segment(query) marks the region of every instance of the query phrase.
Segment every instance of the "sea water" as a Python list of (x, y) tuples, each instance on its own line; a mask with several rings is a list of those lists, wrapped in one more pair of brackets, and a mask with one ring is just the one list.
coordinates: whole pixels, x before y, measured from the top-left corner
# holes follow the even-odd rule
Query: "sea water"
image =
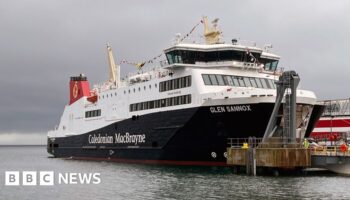
[[(350, 199), (350, 177), (338, 175), (331, 173), (324, 173), (308, 175), (272, 176), (251, 176), (234, 174), (231, 169), (219, 167), (190, 167), (116, 163), (110, 162), (83, 161), (55, 158), (51, 158), (47, 152), (45, 146), (9, 146), (0, 148), (0, 199), (127, 199), (251, 199)], [(21, 179), (24, 171), (37, 171), (37, 184), (32, 186), (23, 186), (23, 180), (19, 180), (19, 186), (11, 186), (5, 185), (5, 171), (18, 171)], [(40, 184), (40, 172), (50, 171), (54, 173), (54, 185), (46, 186)], [(95, 174), (100, 178), (100, 182), (81, 183), (77, 174), (84, 175)], [(58, 174), (65, 175), (73, 175), (74, 182), (58, 182)]]

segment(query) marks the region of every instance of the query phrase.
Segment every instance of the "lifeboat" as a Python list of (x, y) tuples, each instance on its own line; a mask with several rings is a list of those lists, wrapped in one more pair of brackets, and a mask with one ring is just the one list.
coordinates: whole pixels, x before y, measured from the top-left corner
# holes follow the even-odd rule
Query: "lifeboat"
[(98, 96), (96, 92), (94, 91), (90, 91), (90, 96), (88, 97), (87, 98), (88, 101), (92, 103), (94, 103), (98, 101)]

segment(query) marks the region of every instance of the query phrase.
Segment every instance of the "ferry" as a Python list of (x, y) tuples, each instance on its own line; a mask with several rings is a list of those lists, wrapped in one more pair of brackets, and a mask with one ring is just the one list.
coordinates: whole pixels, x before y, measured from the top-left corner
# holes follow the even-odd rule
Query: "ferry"
[[(91, 87), (87, 77), (82, 74), (70, 78), (69, 87), (69, 102), (65, 107), (59, 123), (54, 130), (48, 131), (47, 146), (47, 151), (55, 157), (90, 160), (100, 160), (120, 162), (181, 165), (226, 166), (227, 148), (228, 138), (236, 138), (263, 137), (266, 128), (276, 100), (276, 82), (283, 72), (278, 66), (280, 56), (271, 52), (271, 48), (267, 47), (260, 48), (255, 45), (247, 45), (236, 39), (226, 42), (222, 40), (222, 34), (217, 25), (218, 19), (210, 23), (205, 16), (200, 22), (204, 27), (204, 43), (189, 42), (178, 36), (174, 44), (164, 50), (165, 60), (160, 62), (159, 66), (146, 70), (142, 69), (147, 62), (136, 64), (140, 69), (136, 74), (120, 77), (120, 66), (115, 63), (111, 46), (107, 45), (107, 51), (109, 62), (109, 80)], [(297, 138), (308, 137), (313, 129), (323, 110), (323, 106), (318, 103), (314, 92), (297, 88)], [(283, 115), (277, 121), (282, 131)], [(283, 109), (281, 105), (281, 114)]]
[(319, 103), (325, 106), (324, 112), (323, 112), (321, 117), (317, 123), (310, 136), (312, 138), (318, 141), (337, 141), (343, 139), (350, 140), (350, 99), (337, 99), (333, 100), (328, 100), (320, 101)]

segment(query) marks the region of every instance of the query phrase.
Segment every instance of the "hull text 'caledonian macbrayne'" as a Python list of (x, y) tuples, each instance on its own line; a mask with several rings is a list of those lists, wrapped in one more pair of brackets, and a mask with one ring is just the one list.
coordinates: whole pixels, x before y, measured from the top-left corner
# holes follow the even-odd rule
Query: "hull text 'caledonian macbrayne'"
[[(276, 96), (275, 82), (282, 73), (276, 68), (280, 57), (259, 48), (240, 44), (235, 40), (228, 44), (220, 41), (220, 31), (213, 27), (208, 26), (207, 19), (201, 21), (204, 25), (205, 44), (189, 43), (183, 43), (183, 38), (177, 38), (176, 44), (164, 51), (167, 60), (161, 62), (160, 66), (128, 76), (121, 80), (119, 67), (114, 62), (111, 47), (107, 46), (110, 70), (110, 80), (91, 89), (87, 78), (83, 75), (70, 78), (70, 100), (64, 111), (59, 124), (54, 130), (48, 132), (48, 152), (56, 157), (68, 157), (76, 159), (106, 160), (123, 162), (173, 164), (180, 165), (203, 165), (226, 166), (226, 156), (227, 138), (262, 137), (273, 109)], [(322, 111), (322, 107), (316, 103), (316, 97), (313, 92), (304, 90), (297, 90), (297, 137), (303, 137), (311, 132)], [(136, 65), (140, 68), (151, 61), (146, 61)], [(277, 123), (283, 124), (283, 115)]]

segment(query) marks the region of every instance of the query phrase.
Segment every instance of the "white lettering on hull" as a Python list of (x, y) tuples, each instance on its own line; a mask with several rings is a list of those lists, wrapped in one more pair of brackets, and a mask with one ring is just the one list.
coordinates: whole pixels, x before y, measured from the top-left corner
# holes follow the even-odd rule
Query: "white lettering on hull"
[(89, 135), (88, 140), (90, 144), (103, 143), (107, 144), (109, 143), (113, 143), (113, 138), (112, 136), (108, 136), (106, 133), (104, 136), (101, 136), (101, 134), (95, 135), (94, 133), (93, 135)]
[(233, 112), (249, 112), (253, 110), (251, 109), (250, 105), (237, 105), (235, 106), (222, 106), (210, 107), (211, 114), (212, 113), (216, 113)]
[(116, 134), (115, 135), (115, 143), (121, 143), (121, 144), (125, 143), (130, 144), (130, 143), (136, 145), (139, 143), (145, 143), (145, 138), (146, 138), (145, 134), (136, 135), (132, 135), (127, 132), (126, 133), (125, 135), (121, 135), (120, 133)]
[(101, 144), (99, 143), (106, 144), (110, 144), (114, 143), (121, 144), (132, 144), (136, 145), (140, 143), (145, 143), (146, 135), (144, 134), (131, 134), (127, 132), (125, 134), (117, 133), (116, 132), (115, 137), (111, 136), (106, 135), (108, 134), (102, 135), (101, 134), (95, 135), (97, 134), (89, 135), (88, 138), (88, 142), (91, 144)]

